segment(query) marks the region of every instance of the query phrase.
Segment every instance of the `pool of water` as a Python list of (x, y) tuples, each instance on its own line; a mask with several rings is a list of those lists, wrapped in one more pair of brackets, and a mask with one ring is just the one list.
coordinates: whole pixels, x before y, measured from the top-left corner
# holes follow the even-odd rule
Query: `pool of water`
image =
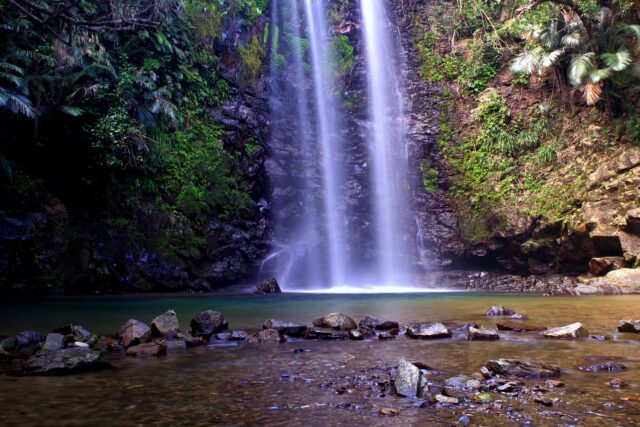
[[(112, 335), (125, 320), (132, 318), (148, 321), (165, 310), (174, 308), (184, 328), (195, 313), (208, 308), (223, 312), (232, 329), (258, 329), (265, 319), (274, 318), (310, 323), (313, 318), (338, 310), (358, 319), (368, 314), (405, 322), (421, 320), (460, 323), (475, 322), (491, 327), (496, 320), (483, 315), (491, 305), (502, 304), (529, 316), (531, 322), (555, 327), (580, 320), (593, 334), (606, 335), (610, 340), (548, 341), (535, 334), (502, 333), (500, 342), (474, 342), (454, 340), (418, 341), (409, 339), (326, 342), (309, 341), (271, 345), (248, 345), (232, 348), (197, 348), (171, 351), (167, 357), (140, 360), (111, 355), (115, 370), (64, 377), (8, 377), (8, 367), (0, 367), (0, 424), (13, 426), (50, 425), (355, 425), (448, 425), (468, 413), (472, 425), (634, 425), (640, 424), (640, 404), (634, 401), (640, 392), (640, 344), (635, 335), (616, 333), (616, 324), (622, 318), (639, 318), (640, 296), (602, 297), (554, 297), (461, 293), (366, 295), (289, 294), (270, 296), (237, 295), (93, 297), (0, 302), (0, 335), (33, 329), (43, 332), (72, 321), (98, 334)], [(498, 395), (488, 408), (430, 406), (421, 409), (416, 401), (358, 383), (364, 378), (388, 381), (388, 366), (395, 366), (402, 357), (423, 362), (440, 372), (441, 378), (475, 372), (491, 358), (529, 358), (555, 364), (563, 369), (561, 380), (568, 385), (547, 394), (556, 400), (551, 408)], [(616, 358), (628, 367), (624, 372), (588, 373), (577, 370), (578, 366), (594, 363), (586, 358)], [(615, 376), (629, 384), (627, 389), (613, 390), (607, 383)], [(382, 417), (378, 411), (385, 406), (400, 410), (396, 417)], [(530, 387), (545, 382), (532, 380)]]

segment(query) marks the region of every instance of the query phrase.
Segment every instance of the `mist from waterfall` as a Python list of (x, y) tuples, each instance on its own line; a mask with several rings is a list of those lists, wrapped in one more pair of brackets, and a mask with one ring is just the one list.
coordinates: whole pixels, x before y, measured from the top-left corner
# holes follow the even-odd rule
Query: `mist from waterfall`
[[(351, 121), (362, 128), (357, 141), (347, 136), (343, 94), (331, 66), (335, 62), (333, 40), (336, 36), (328, 22), (330, 10), (328, 0), (272, 0), (270, 31), (271, 63), (272, 155), (267, 167), (274, 187), (271, 207), (275, 221), (274, 250), (263, 263), (264, 273), (276, 276), (285, 290), (394, 289), (409, 289), (410, 259), (415, 246), (406, 236), (415, 237), (412, 209), (408, 201), (407, 163), (403, 109), (399, 78), (400, 48), (387, 15), (384, 0), (360, 0), (361, 34), (365, 71), (360, 90), (367, 103), (359, 119)], [(367, 191), (366, 200), (351, 199), (347, 187), (355, 182)], [(345, 153), (362, 150), (363, 159), (355, 166)], [(359, 218), (353, 211), (368, 211), (367, 219)]]

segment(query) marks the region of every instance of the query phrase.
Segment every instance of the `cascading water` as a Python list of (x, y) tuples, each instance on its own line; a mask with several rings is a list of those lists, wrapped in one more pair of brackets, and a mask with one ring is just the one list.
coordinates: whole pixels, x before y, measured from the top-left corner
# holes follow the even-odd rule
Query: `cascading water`
[[(273, 186), (272, 207), (276, 226), (274, 240), (276, 248), (263, 263), (265, 272), (276, 276), (285, 290), (313, 290), (350, 291), (408, 289), (411, 261), (415, 256), (415, 225), (410, 204), (403, 108), (400, 84), (400, 45), (395, 37), (382, 0), (360, 0), (362, 25), (353, 27), (353, 38), (364, 50), (361, 77), (350, 83), (366, 102), (357, 117), (346, 116), (344, 82), (336, 81), (334, 41), (343, 34), (327, 25), (332, 2), (328, 0), (273, 0), (270, 36), (271, 58), (272, 155), (268, 167)], [(354, 186), (366, 193), (360, 197), (353, 197)]]
[(371, 123), (369, 137), (369, 144), (372, 155), (375, 220), (375, 232), (380, 281), (386, 284), (397, 284), (407, 281), (410, 270), (409, 251), (405, 230), (410, 217), (410, 206), (408, 202), (407, 191), (410, 187), (406, 175), (408, 161), (405, 140), (403, 101), (400, 90), (398, 57), (399, 46), (392, 43), (391, 30), (383, 0), (360, 0), (364, 33), (368, 82), (369, 112)]

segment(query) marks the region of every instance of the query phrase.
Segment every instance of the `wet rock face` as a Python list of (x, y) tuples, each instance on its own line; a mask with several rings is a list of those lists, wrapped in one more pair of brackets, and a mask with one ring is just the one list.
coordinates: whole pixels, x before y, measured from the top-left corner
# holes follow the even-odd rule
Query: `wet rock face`
[(353, 329), (357, 329), (358, 326), (354, 320), (350, 317), (344, 314), (340, 313), (331, 313), (321, 318), (313, 320), (313, 325), (317, 327), (326, 328), (343, 331), (349, 331)]
[(226, 324), (223, 314), (209, 309), (198, 314), (191, 320), (190, 324), (193, 334), (208, 337), (215, 333), (226, 329)]
[(630, 269), (626, 268), (624, 269), (614, 270), (601, 277), (590, 280), (586, 283), (575, 287), (572, 292), (574, 295), (609, 295), (632, 294), (640, 293), (640, 269)]
[(87, 348), (69, 348), (61, 350), (44, 352), (33, 357), (27, 360), (23, 366), (23, 370), (26, 375), (65, 375), (88, 371), (104, 369), (112, 367), (111, 365), (102, 359), (101, 353)]
[(612, 270), (624, 268), (625, 264), (625, 261), (623, 257), (600, 257), (596, 258), (592, 258), (589, 262), (589, 269), (590, 273), (596, 276), (602, 276)]
[(470, 327), (469, 330), (469, 340), (474, 341), (488, 341), (497, 340), (500, 338), (498, 333), (494, 329), (489, 329)]
[(501, 375), (507, 377), (532, 379), (537, 378), (547, 378), (560, 376), (561, 372), (559, 368), (555, 366), (531, 360), (509, 359), (490, 360), (485, 366), (485, 372), (490, 376)]
[(276, 329), (265, 329), (259, 332), (249, 335), (246, 340), (250, 343), (269, 344), (276, 344), (282, 342), (282, 338)]
[(147, 325), (140, 321), (135, 319), (129, 319), (120, 329), (117, 335), (121, 340), (123, 345), (126, 347), (134, 346), (139, 344), (148, 342), (151, 338), (151, 329)]

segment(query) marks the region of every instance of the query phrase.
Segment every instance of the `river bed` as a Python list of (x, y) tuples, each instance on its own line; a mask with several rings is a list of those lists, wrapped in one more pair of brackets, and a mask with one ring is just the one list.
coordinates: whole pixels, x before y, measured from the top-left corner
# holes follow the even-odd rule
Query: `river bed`
[[(250, 344), (226, 348), (201, 347), (170, 350), (166, 357), (138, 359), (111, 354), (110, 360), (118, 369), (61, 377), (16, 377), (0, 374), (0, 423), (13, 426), (152, 425), (447, 425), (455, 422), (484, 425), (637, 425), (640, 421), (640, 403), (636, 402), (640, 389), (640, 343), (633, 334), (618, 334), (616, 327), (619, 319), (639, 317), (640, 296), (602, 297), (555, 297), (462, 293), (386, 295), (309, 295), (290, 294), (271, 296), (237, 295), (106, 297), (65, 298), (34, 301), (4, 301), (0, 303), (0, 334), (8, 335), (31, 328), (43, 332), (72, 321), (98, 334), (112, 335), (127, 318), (137, 318), (146, 322), (168, 309), (175, 309), (184, 329), (193, 315), (208, 308), (223, 312), (232, 329), (256, 329), (269, 317), (309, 323), (316, 317), (338, 310), (358, 320), (368, 314), (401, 322), (438, 321), (456, 324), (471, 322), (494, 327), (496, 319), (483, 315), (491, 305), (502, 304), (528, 316), (532, 322), (551, 327), (581, 321), (593, 335), (605, 335), (607, 340), (550, 341), (535, 333), (502, 333), (499, 342), (477, 342), (448, 339), (425, 341), (402, 337), (388, 341), (305, 341), (267, 345)], [(498, 358), (526, 358), (553, 364), (562, 368), (562, 388), (545, 390), (550, 407), (495, 393), (490, 403), (469, 401), (460, 405), (422, 405), (423, 401), (396, 396), (388, 386), (389, 374), (402, 358), (423, 362), (435, 370), (435, 383), (453, 375), (476, 373), (488, 360)], [(588, 373), (576, 368), (613, 357), (628, 368), (620, 372)], [(619, 390), (610, 388), (610, 379), (621, 378), (629, 387)], [(394, 408), (400, 412), (392, 417), (380, 415), (381, 408)], [(528, 387), (545, 386), (544, 380), (524, 381)], [(1, 374), (9, 373), (9, 366), (4, 365)]]

